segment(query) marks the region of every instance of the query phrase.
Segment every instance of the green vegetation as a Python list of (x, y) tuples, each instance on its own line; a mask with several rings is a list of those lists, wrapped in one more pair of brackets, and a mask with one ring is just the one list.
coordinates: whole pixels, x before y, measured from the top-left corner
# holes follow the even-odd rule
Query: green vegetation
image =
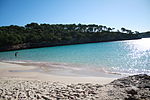
[(77, 24), (42, 24), (33, 23), (23, 26), (25, 27), (13, 25), (9, 26), (4, 26), (0, 27), (0, 48), (14, 45), (23, 44), (47, 44), (43, 46), (63, 45), (68, 44), (86, 43), (93, 42), (112, 41), (119, 40), (132, 39), (139, 38), (138, 36), (139, 32), (133, 32), (124, 28), (121, 28), (122, 33), (118, 30), (119, 31), (112, 31), (116, 28), (112, 28), (100, 25), (91, 24), (89, 25), (81, 24), (75, 25)]
[(139, 34), (139, 37), (144, 38), (150, 37), (150, 31), (146, 32), (144, 32)]

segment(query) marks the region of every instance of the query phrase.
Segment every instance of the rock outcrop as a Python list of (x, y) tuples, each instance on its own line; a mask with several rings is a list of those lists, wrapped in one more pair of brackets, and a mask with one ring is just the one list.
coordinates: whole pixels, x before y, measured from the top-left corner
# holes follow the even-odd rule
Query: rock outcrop
[(105, 100), (150, 100), (150, 76), (149, 76), (145, 74), (141, 74), (139, 75), (135, 75), (119, 79), (116, 80), (104, 86), (100, 89), (99, 95), (100, 99)]

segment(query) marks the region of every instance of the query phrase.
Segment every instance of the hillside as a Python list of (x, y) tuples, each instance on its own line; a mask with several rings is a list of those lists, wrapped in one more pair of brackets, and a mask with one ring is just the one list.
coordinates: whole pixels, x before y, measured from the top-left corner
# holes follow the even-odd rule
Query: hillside
[(104, 42), (109, 41), (128, 40), (133, 39), (137, 39), (142, 38), (138, 36), (139, 32), (133, 32), (130, 30), (123, 28), (121, 28), (121, 31), (117, 30), (118, 31), (114, 31), (115, 28), (112, 28), (100, 25), (90, 24), (89, 25), (81, 24), (75, 25), (77, 24), (42, 24), (33, 23), (23, 26), (19, 26), (15, 25), (5, 26), (0, 27), (0, 51), (4, 51), (21, 49), (36, 48), (41, 47), (45, 47), (63, 45), (78, 44), (85, 43)]

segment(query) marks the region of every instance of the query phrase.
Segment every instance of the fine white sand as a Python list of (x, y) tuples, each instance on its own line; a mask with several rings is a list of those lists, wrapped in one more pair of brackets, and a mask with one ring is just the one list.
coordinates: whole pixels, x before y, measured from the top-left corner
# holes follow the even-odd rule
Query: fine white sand
[(66, 76), (56, 75), (48, 73), (51, 69), (47, 71), (45, 67), (44, 71), (39, 71), (40, 68), (41, 70), (41, 65), (40, 67), (30, 63), (14, 62), (16, 63), (8, 62), (0, 62), (0, 100), (123, 100), (128, 99), (132, 100), (133, 99), (137, 99), (141, 100), (144, 96), (144, 100), (149, 100), (149, 98), (150, 92), (148, 87), (149, 85), (149, 80), (150, 80), (149, 76), (144, 74), (142, 75), (136, 75), (123, 78), (116, 80), (115, 79), (117, 78), (101, 77), (92, 77), (70, 76)]
[(0, 78), (6, 79), (17, 80), (41, 80), (55, 82), (72, 83), (91, 83), (98, 84), (96, 83), (103, 85), (101, 84), (106, 84), (116, 79), (116, 78), (99, 77), (82, 77), (76, 76), (78, 77), (74, 76), (65, 76), (53, 75), (36, 71), (37, 67), (38, 66), (26, 66), (18, 64), (14, 64), (6, 62), (0, 62)]

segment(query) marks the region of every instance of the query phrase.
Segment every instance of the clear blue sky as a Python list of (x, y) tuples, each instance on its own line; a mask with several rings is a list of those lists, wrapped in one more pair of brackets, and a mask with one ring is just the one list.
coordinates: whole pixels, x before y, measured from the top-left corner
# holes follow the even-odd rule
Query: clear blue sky
[(29, 23), (34, 22), (40, 23), (57, 24), (55, 23), (69, 24), (76, 23), (76, 24), (80, 23), (85, 24), (98, 24), (105, 25), (111, 27), (119, 28), (124, 27), (128, 29), (140, 31), (146, 31), (150, 30), (150, 0), (0, 0), (0, 26), (16, 25), (20, 25), (22, 26)]

